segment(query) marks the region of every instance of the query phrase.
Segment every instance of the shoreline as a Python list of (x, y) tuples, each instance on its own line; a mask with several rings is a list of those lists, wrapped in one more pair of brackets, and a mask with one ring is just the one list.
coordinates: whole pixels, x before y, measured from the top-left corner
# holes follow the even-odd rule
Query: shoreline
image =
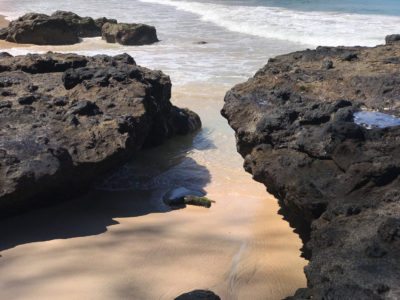
[(7, 27), (10, 22), (8, 21), (4, 15), (0, 15), (0, 28), (2, 28)]

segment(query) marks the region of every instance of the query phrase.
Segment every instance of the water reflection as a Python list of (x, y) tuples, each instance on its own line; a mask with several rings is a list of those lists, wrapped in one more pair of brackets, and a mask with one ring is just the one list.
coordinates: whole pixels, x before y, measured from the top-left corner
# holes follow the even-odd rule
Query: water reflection
[(373, 111), (362, 111), (354, 113), (354, 121), (356, 124), (361, 125), (367, 128), (367, 129), (378, 128), (384, 128), (396, 126), (400, 126), (400, 118), (399, 118), (395, 116), (379, 112)]

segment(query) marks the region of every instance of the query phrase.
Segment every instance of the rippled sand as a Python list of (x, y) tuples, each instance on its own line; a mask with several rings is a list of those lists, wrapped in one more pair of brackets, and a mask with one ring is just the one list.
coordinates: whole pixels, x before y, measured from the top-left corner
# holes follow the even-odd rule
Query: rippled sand
[[(212, 290), (225, 299), (279, 299), (292, 294), (297, 288), (306, 286), (303, 270), (306, 261), (299, 257), (301, 244), (299, 238), (277, 212), (278, 206), (275, 199), (267, 194), (263, 185), (254, 182), (242, 167), (242, 158), (236, 153), (234, 134), (219, 113), (227, 85), (195, 83), (176, 85), (173, 90), (173, 103), (179, 106), (189, 107), (200, 114), (204, 127), (202, 131), (193, 137), (183, 137), (175, 139), (156, 149), (150, 150), (132, 162), (109, 182), (100, 185), (108, 190), (93, 190), (85, 197), (50, 208), (0, 222), (0, 299), (171, 299), (184, 292), (199, 288)], [(216, 203), (211, 209), (192, 207), (170, 212), (161, 201), (162, 195), (171, 187), (179, 185), (204, 189)], [(82, 44), (55, 49), (74, 52)]]

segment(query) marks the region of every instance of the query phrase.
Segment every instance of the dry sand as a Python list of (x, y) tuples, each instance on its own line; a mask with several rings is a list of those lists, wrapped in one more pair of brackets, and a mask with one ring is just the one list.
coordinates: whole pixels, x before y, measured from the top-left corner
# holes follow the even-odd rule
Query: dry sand
[[(108, 299), (172, 299), (181, 293), (200, 288), (213, 290), (225, 300), (244, 299), (281, 299), (294, 293), (296, 289), (306, 285), (303, 269), (306, 261), (299, 257), (301, 244), (299, 238), (277, 212), (278, 206), (275, 199), (267, 194), (264, 186), (253, 181), (242, 169), (242, 159), (235, 151), (234, 133), (228, 128), (215, 107), (222, 107), (222, 101), (226, 88), (194, 85), (174, 87), (173, 96), (175, 104), (199, 112), (206, 127), (225, 128), (221, 131), (217, 130), (210, 135), (214, 146), (204, 150), (192, 150), (185, 152), (193, 172), (204, 172), (209, 178), (203, 183), (209, 197), (217, 202), (211, 209), (192, 207), (176, 211), (166, 211), (159, 200), (164, 192), (161, 179), (151, 190), (114, 192), (94, 191), (86, 197), (52, 208), (32, 213), (0, 223), (0, 299)], [(152, 152), (148, 160), (161, 167), (176, 159), (173, 151), (175, 140)], [(180, 175), (171, 172), (171, 177)]]
[(0, 28), (7, 27), (7, 26), (9, 22), (10, 21), (6, 20), (5, 16), (0, 15)]
[[(0, 40), (0, 50), (4, 50), (16, 47), (18, 47), (18, 45), (13, 43), (5, 42), (7, 41)], [(5, 16), (0, 15), (0, 28), (3, 28), (8, 26), (9, 22), (5, 17)], [(25, 44), (24, 46), (26, 46)]]

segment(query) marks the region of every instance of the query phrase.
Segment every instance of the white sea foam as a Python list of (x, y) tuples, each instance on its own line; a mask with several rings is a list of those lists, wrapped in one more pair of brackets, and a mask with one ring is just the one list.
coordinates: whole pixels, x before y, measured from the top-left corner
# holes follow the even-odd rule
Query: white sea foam
[(232, 31), (268, 38), (292, 41), (310, 45), (329, 45), (333, 46), (342, 45), (374, 45), (382, 43), (385, 35), (400, 32), (400, 17), (394, 16), (374, 15), (331, 12), (307, 12), (275, 7), (251, 6), (238, 6), (171, 0), (138, 0), (147, 3), (152, 3), (172, 6), (179, 10), (192, 13), (198, 15), (202, 21), (207, 21)]

